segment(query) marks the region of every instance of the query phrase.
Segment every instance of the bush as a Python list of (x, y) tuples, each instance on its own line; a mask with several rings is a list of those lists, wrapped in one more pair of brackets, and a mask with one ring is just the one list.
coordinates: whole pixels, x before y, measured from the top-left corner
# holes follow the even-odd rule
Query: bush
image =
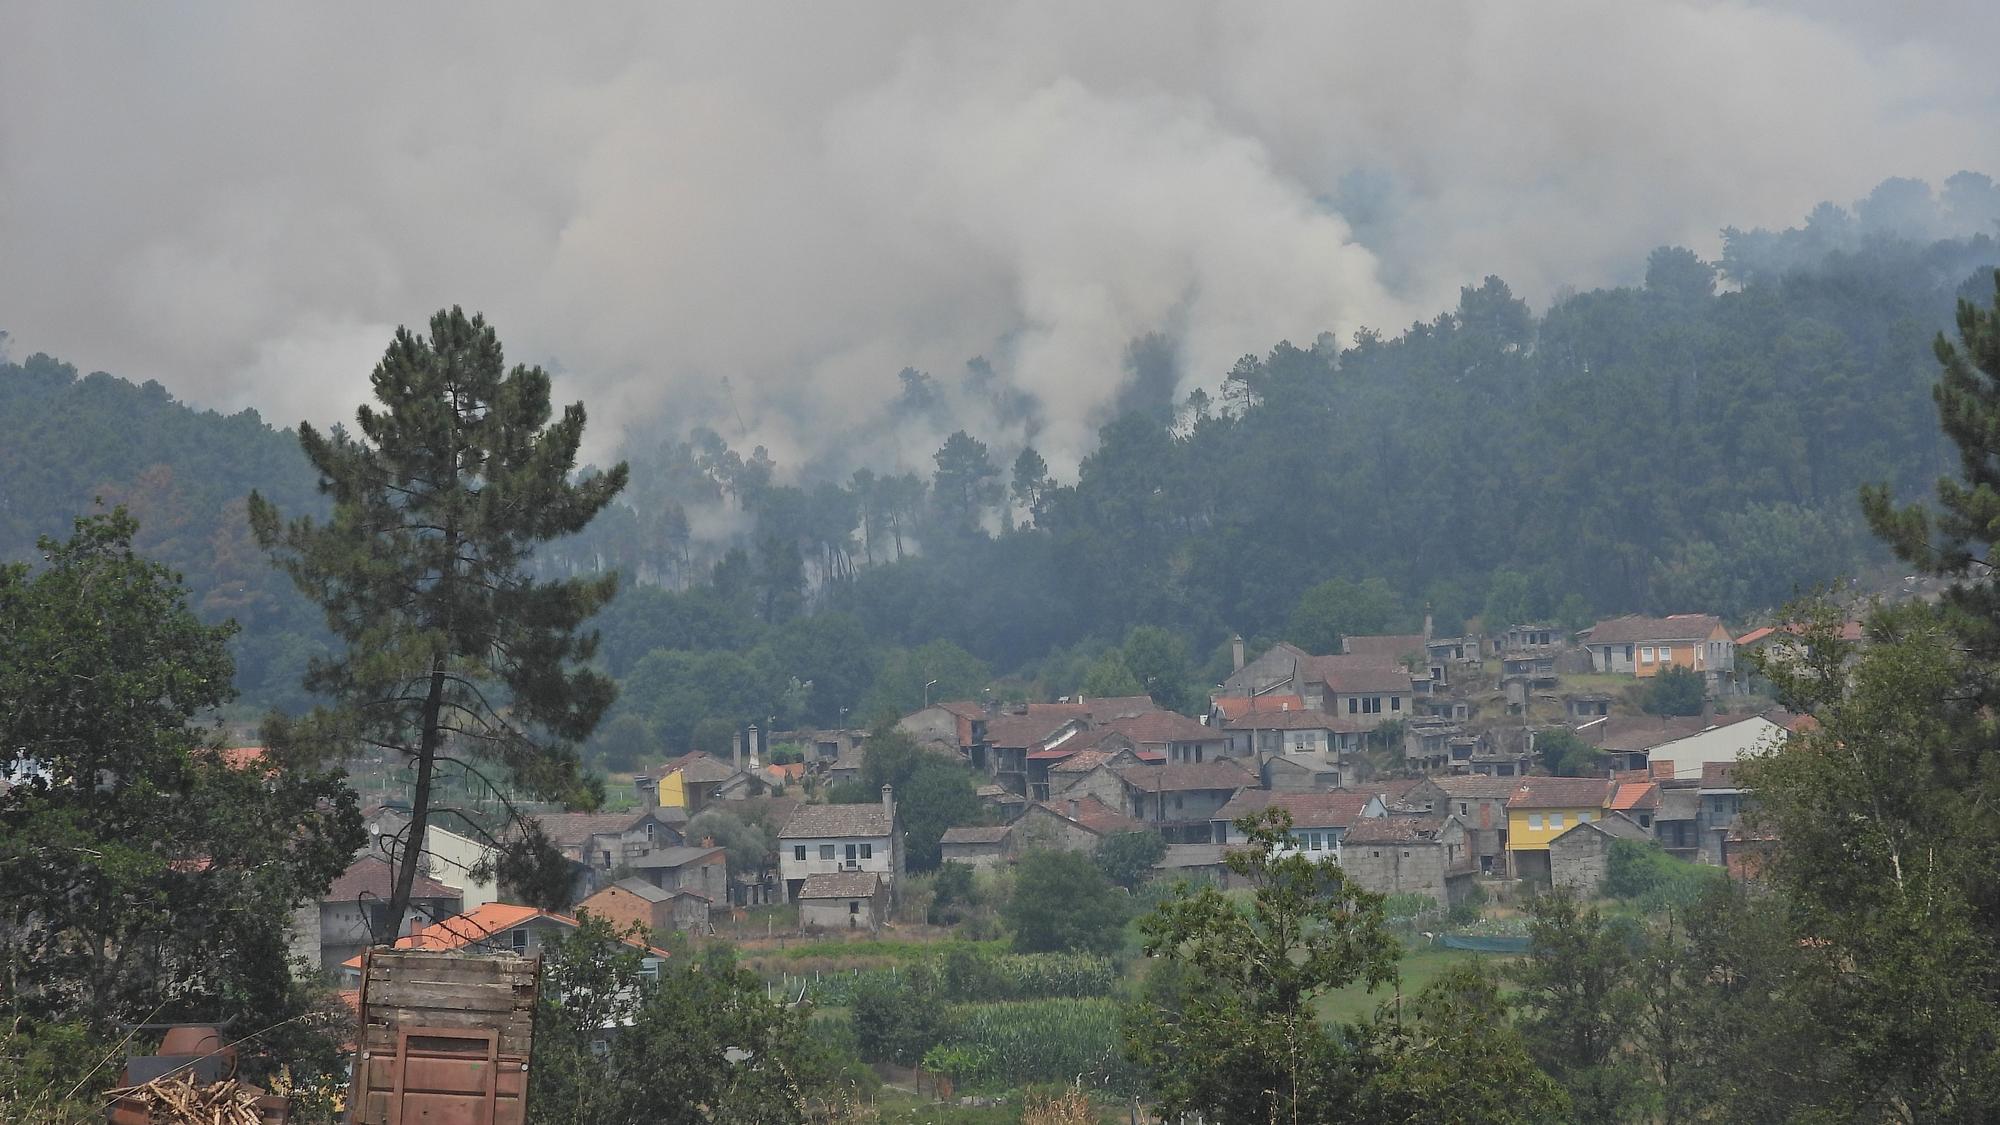
[(856, 988), (851, 999), (852, 1021), (857, 1051), (864, 1060), (908, 1066), (916, 1065), (931, 1047), (947, 1038), (948, 1017), (937, 975), (927, 966), (917, 965), (890, 982), (873, 976)]
[(1684, 909), (1691, 906), (1726, 876), (1717, 868), (1694, 864), (1672, 857), (1655, 843), (1635, 840), (1615, 840), (1611, 846), (1604, 892), (1612, 897), (1637, 902), (1645, 911), (1654, 912), (1669, 908)]
[(1388, 895), (1383, 904), (1385, 916), (1391, 919), (1409, 919), (1428, 914), (1439, 913), (1441, 908), (1435, 898), (1428, 895), (1412, 893)]
[(1017, 865), (1015, 890), (1004, 911), (1004, 920), (1013, 928), (1015, 950), (1022, 952), (1048, 952), (1075, 950), (1109, 954), (1123, 943), (1123, 927), (1130, 911), (1130, 898), (1113, 887), (1088, 856), (1076, 852), (1032, 851)]
[(1664, 717), (1701, 715), (1706, 701), (1706, 689), (1703, 676), (1691, 668), (1672, 667), (1656, 675), (1646, 690), (1641, 708), (1648, 713)]
[(1447, 921), (1455, 927), (1469, 926), (1477, 923), (1482, 917), (1482, 908), (1488, 899), (1484, 889), (1475, 883), (1463, 898), (1447, 911)]

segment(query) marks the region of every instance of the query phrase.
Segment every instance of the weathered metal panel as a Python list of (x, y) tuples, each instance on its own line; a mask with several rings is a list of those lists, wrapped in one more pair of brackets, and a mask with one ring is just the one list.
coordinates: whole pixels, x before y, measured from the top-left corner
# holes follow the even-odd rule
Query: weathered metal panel
[(370, 950), (364, 963), (359, 1048), (350, 1100), (355, 1125), (524, 1125), (533, 1015), (540, 960), (509, 955)]

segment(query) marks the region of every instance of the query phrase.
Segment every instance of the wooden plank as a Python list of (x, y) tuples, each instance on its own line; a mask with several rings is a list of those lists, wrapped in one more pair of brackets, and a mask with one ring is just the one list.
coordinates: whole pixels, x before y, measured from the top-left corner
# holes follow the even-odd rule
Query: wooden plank
[(370, 1007), (407, 1008), (439, 1008), (447, 1010), (507, 1012), (533, 1004), (533, 986), (519, 987), (509, 983), (451, 983), (404, 981), (379, 981), (367, 997)]
[(536, 975), (535, 960), (504, 955), (481, 957), (451, 957), (441, 954), (429, 954), (418, 960), (406, 955), (391, 959), (381, 955), (370, 959), (366, 976), (370, 982), (389, 981), (415, 981), (464, 983), (511, 982), (532, 982)]
[[(356, 1107), (355, 1125), (384, 1125), (389, 1119), (389, 1094), (385, 1091), (378, 1091), (368, 1095), (365, 1101), (358, 1101)], [(498, 1099), (494, 1108), (493, 1125), (523, 1125), (525, 1118), (525, 1100), (518, 1097)], [(406, 1113), (405, 1120), (409, 1120), (411, 1115)]]
[[(363, 1030), (358, 1045), (361, 1049), (377, 1056), (391, 1056), (397, 1049), (398, 1031), (384, 1025), (370, 1025)], [(532, 1047), (531, 1025), (523, 1024), (502, 1029), (499, 1047), (501, 1057), (526, 1058)], [(428, 1026), (451, 1026), (439, 1017), (443, 1013), (430, 1013), (424, 1016), (432, 1021)]]

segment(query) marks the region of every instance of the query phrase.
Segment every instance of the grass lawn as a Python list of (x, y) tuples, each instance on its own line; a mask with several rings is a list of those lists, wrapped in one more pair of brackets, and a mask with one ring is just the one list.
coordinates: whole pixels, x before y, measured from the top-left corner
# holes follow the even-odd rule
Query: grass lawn
[[(1399, 963), (1402, 993), (1406, 998), (1414, 997), (1447, 969), (1467, 961), (1480, 961), (1489, 969), (1498, 969), (1508, 958), (1498, 955), (1440, 948), (1408, 951)], [(1360, 983), (1322, 996), (1318, 1005), (1318, 1014), (1324, 1021), (1353, 1022), (1369, 1016), (1378, 1006), (1391, 1000), (1396, 993), (1393, 985), (1380, 987), (1370, 994)]]

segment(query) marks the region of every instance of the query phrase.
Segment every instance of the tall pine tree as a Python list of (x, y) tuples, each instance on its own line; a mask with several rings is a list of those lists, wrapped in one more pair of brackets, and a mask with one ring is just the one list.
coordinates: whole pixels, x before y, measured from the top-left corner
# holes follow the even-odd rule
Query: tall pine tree
[(358, 436), (300, 425), (300, 441), (334, 507), (328, 519), (284, 518), (270, 502), (253, 493), (250, 515), (259, 542), (307, 595), (319, 603), (345, 651), (311, 666), (306, 686), (332, 699), (303, 723), (273, 722), (269, 733), (274, 745), (344, 747), (358, 743), (405, 756), (416, 772), (410, 827), (401, 847), (383, 941), (400, 931), (432, 807), (432, 791), (440, 762), (498, 766), (521, 791), (572, 806), (593, 806), (600, 795), (582, 772), (575, 744), (587, 737), (615, 695), (612, 681), (587, 666), (598, 639), (580, 626), (615, 594), (616, 575), (549, 581), (535, 580), (525, 567), (536, 545), (581, 530), (627, 483), (626, 465), (579, 480), (572, 478), (586, 415), (579, 402), (551, 421), (550, 376), (539, 367), (505, 367), (500, 341), (483, 319), (452, 308), (431, 318), (429, 338), (401, 329), (370, 376), (378, 404), (357, 410)]

